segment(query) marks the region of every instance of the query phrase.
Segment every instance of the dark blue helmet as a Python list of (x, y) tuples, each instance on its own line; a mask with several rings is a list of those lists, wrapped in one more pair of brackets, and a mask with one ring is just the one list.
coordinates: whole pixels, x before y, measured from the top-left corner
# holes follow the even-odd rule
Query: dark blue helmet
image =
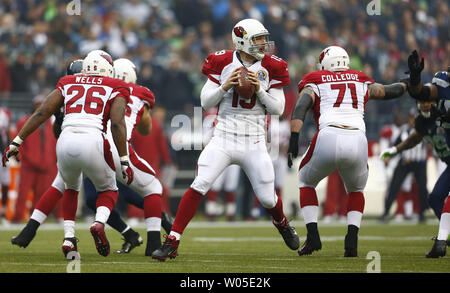
[(71, 62), (68, 66), (66, 70), (66, 75), (72, 75), (81, 73), (83, 62), (82, 58)]

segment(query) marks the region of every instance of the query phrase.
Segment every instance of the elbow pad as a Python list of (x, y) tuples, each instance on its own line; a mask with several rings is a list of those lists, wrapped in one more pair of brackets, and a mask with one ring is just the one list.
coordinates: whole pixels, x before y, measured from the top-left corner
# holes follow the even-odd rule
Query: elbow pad
[(429, 87), (427, 86), (422, 86), (421, 91), (417, 94), (415, 94), (411, 93), (408, 89), (408, 91), (411, 96), (412, 97), (417, 100), (424, 101), (429, 101), (431, 100), (430, 97), (431, 92)]

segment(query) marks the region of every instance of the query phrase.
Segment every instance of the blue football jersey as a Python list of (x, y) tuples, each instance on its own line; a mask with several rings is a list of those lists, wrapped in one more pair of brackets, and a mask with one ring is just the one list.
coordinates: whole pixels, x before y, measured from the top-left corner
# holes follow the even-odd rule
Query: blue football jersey
[(426, 141), (432, 145), (435, 152), (438, 157), (444, 162), (448, 165), (450, 165), (450, 129), (445, 129), (441, 126), (441, 122), (431, 118), (425, 118), (421, 115), (418, 115), (415, 120), (415, 129), (423, 136)]
[[(441, 71), (436, 73), (431, 82), (431, 83), (437, 87), (438, 91), (438, 96), (437, 107), (441, 109), (443, 105), (447, 111), (449, 110), (450, 106), (450, 91), (449, 72), (445, 71)], [(444, 128), (449, 129), (450, 127), (450, 123), (447, 122), (442, 125)]]

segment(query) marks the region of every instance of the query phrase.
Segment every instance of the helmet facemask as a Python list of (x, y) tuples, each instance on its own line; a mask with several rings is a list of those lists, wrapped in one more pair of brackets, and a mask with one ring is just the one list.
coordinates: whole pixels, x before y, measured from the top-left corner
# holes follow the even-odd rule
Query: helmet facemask
[[(253, 36), (250, 40), (250, 45), (247, 53), (251, 55), (257, 59), (260, 60), (267, 54), (273, 54), (275, 46), (273, 41), (270, 41), (268, 33), (261, 33), (263, 34), (258, 34)], [(261, 38), (261, 37), (265, 38), (264, 39), (263, 41), (257, 40)]]

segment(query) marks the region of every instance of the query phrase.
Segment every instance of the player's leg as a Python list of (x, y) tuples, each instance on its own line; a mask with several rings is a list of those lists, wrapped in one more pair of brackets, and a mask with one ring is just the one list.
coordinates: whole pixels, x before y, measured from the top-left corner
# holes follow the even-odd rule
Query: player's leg
[[(247, 151), (243, 153), (238, 162), (250, 181), (256, 196), (261, 204), (269, 215), (271, 215), (273, 223), (282, 236), (286, 244), (290, 249), (295, 250), (299, 248), (299, 239), (295, 229), (291, 226), (289, 224), (283, 210), (283, 206), (281, 198), (275, 193), (274, 178), (274, 171), (271, 158), (265, 146), (261, 142), (261, 146), (256, 149)], [(255, 144), (250, 140), (249, 145)]]
[(212, 184), (227, 166), (231, 165), (231, 156), (225, 148), (223, 139), (219, 137), (213, 137), (212, 139), (200, 154), (197, 164), (197, 175), (190, 187), (183, 196), (178, 207), (172, 230), (162, 246), (152, 254), (153, 258), (163, 261), (168, 257), (173, 258), (177, 256), (177, 250), (182, 233), (195, 214), (202, 198), (209, 190)]
[(46, 191), (42, 196), (37, 203), (35, 208), (32, 213), (30, 218), (26, 225), (18, 235), (12, 238), (12, 244), (17, 245), (21, 247), (27, 247), (34, 237), (39, 226), (45, 221), (48, 216), (55, 208), (57, 204), (62, 197), (65, 188), (63, 180), (58, 170), (58, 172), (52, 184)]
[[(94, 239), (94, 242), (100, 255), (107, 256), (110, 250), (110, 246), (104, 230), (104, 226), (116, 204), (118, 196), (117, 190), (115, 169), (111, 151), (111, 147), (108, 141), (105, 137), (98, 135), (78, 135), (77, 139), (83, 138), (82, 144), (73, 141), (71, 136), (67, 141), (73, 144), (72, 148), (77, 147), (81, 150), (82, 154), (78, 159), (85, 176), (91, 179), (99, 195), (96, 201), (96, 210), (94, 223), (90, 226), (90, 231)], [(63, 172), (61, 172), (68, 188), (67, 183)], [(62, 135), (57, 142), (61, 142)]]
[(432, 191), (429, 195), (428, 201), (429, 205), (433, 210), (438, 219), (440, 219), (445, 200), (449, 194), (450, 190), (450, 167), (448, 166), (441, 174), (436, 182), (434, 187)]
[(226, 175), (226, 182), (224, 187), (225, 195), (225, 214), (228, 221), (234, 220), (236, 212), (236, 191), (238, 187), (240, 177), (240, 173), (241, 168), (237, 165), (231, 165), (227, 168)]
[(401, 188), (401, 186), (407, 176), (410, 172), (408, 167), (399, 162), (395, 169), (390, 183), (388, 188), (388, 192), (385, 201), (385, 205), (383, 214), (380, 219), (380, 220), (385, 221), (387, 221), (389, 216), (389, 212), (391, 207), (397, 196)]
[(363, 192), (367, 182), (368, 176), (368, 146), (365, 134), (357, 130), (342, 130), (337, 142), (337, 145), (341, 150), (337, 159), (338, 170), (344, 183), (348, 195), (347, 210), (347, 223), (348, 227), (345, 239), (345, 257), (356, 257), (357, 253), (358, 233), (361, 222), (365, 204)]
[(419, 188), (419, 200), (420, 204), (419, 217), (419, 222), (424, 222), (425, 220), (424, 213), (428, 208), (428, 195), (427, 184), (426, 163), (424, 162), (415, 162), (412, 164), (416, 167), (413, 168), (413, 173)]
[(300, 256), (304, 255), (308, 255), (317, 250), (321, 250), (322, 246), (318, 230), (318, 218), (319, 210), (317, 193), (315, 188), (321, 180), (332, 173), (336, 168), (335, 160), (336, 152), (336, 143), (337, 139), (336, 135), (331, 128), (326, 128), (316, 133), (312, 140), (308, 149), (302, 158), (299, 169), (299, 198), (301, 211), (307, 230), (307, 239), (298, 252)]
[(433, 246), (431, 250), (427, 253), (426, 258), (435, 258), (442, 257), (446, 255), (446, 251), (447, 241), (450, 231), (450, 197), (447, 197), (441, 213), (440, 219), (438, 236), (436, 238)]
[(218, 212), (219, 206), (217, 201), (218, 199), (218, 195), (223, 189), (225, 181), (225, 174), (228, 169), (230, 166), (224, 170), (214, 182), (212, 185), (210, 190), (209, 190), (205, 199), (205, 211), (206, 215), (210, 221), (216, 220), (215, 219), (215, 217), (219, 214)]

